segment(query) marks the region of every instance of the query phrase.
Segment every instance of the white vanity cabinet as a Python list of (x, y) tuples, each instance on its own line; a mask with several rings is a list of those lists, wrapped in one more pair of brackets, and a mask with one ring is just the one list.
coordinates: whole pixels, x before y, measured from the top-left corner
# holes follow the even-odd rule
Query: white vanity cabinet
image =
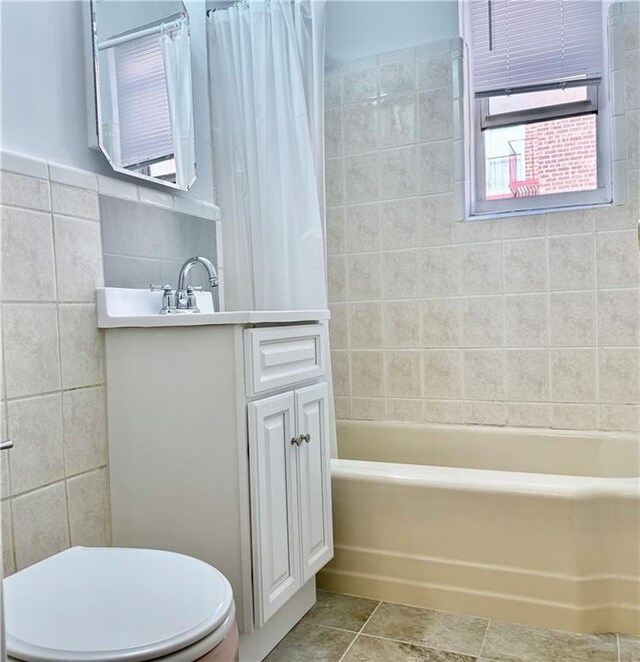
[(163, 326), (154, 318), (153, 326), (129, 317), (119, 328), (106, 323), (106, 348), (112, 531), (113, 545), (165, 549), (185, 553), (211, 563), (227, 576), (233, 587), (241, 638), (240, 659), (245, 662), (259, 662), (315, 602), (315, 575), (333, 555), (329, 460), (331, 440), (336, 432), (329, 408), (327, 377), (327, 312), (321, 311), (306, 318), (301, 314), (271, 313), (245, 318), (222, 312), (204, 324), (201, 318)]
[(307, 583), (331, 558), (333, 553), (330, 500), (328, 392), (325, 382), (312, 386), (266, 398), (248, 405), (254, 573), (257, 624), (262, 625), (303, 585)]

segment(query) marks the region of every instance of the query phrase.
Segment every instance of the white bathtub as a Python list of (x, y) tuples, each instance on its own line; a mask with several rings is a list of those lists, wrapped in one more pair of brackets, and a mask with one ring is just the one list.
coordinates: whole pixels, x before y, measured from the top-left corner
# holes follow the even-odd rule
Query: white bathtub
[(640, 440), (639, 435), (349, 421), (338, 423), (338, 459), (332, 460), (335, 543), (335, 558), (318, 577), (321, 588), (408, 604), (580, 632), (613, 631), (640, 634)]

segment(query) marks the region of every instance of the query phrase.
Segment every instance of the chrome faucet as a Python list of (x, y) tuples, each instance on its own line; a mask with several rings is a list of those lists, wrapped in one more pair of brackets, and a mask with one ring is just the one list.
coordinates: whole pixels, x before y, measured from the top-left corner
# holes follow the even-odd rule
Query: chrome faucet
[(212, 287), (218, 286), (218, 276), (217, 271), (213, 263), (208, 258), (196, 256), (187, 260), (181, 268), (179, 273), (178, 290), (185, 290), (189, 287), (188, 280), (189, 273), (196, 264), (202, 264), (207, 271), (210, 285)]
[(195, 287), (190, 285), (188, 280), (190, 272), (195, 265), (200, 264), (207, 270), (209, 283), (211, 287), (217, 287), (219, 283), (218, 273), (213, 263), (207, 257), (195, 256), (187, 260), (180, 269), (178, 281), (178, 288), (174, 291), (170, 285), (159, 286), (151, 285), (150, 289), (153, 291), (163, 290), (163, 301), (160, 313), (165, 314), (194, 313), (201, 312), (197, 306), (196, 295), (196, 291), (203, 289), (200, 287)]
[(200, 264), (207, 270), (209, 283), (211, 287), (217, 287), (219, 283), (218, 275), (215, 266), (208, 258), (196, 256), (187, 260), (180, 269), (178, 281), (178, 288), (175, 294), (176, 310), (185, 310), (195, 312), (200, 312), (197, 306), (195, 291), (202, 288), (193, 287), (189, 285), (188, 278), (191, 271), (195, 265)]

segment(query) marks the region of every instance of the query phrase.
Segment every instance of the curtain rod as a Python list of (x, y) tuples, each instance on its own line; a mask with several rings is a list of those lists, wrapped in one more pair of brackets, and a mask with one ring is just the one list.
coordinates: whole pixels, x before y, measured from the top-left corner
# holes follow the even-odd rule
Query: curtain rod
[(181, 14), (178, 18), (167, 23), (163, 23), (134, 32), (133, 32), (98, 43), (97, 47), (99, 51), (114, 47), (119, 45), (125, 43), (138, 39), (155, 34), (159, 34), (165, 30), (170, 30), (178, 28), (185, 19), (185, 16)]

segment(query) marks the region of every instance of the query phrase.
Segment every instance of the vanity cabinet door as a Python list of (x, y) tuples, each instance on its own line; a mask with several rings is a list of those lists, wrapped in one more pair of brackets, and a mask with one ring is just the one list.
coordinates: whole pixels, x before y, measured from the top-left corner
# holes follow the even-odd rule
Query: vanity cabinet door
[(295, 420), (293, 393), (284, 393), (248, 405), (252, 519), (255, 621), (261, 627), (273, 614), (289, 600), (302, 585), (299, 537), (299, 515), (297, 445), (293, 443)]
[(326, 382), (295, 391), (297, 430), (302, 439), (298, 452), (299, 472), (299, 493), (302, 576), (303, 584), (313, 577), (333, 556), (332, 516), (331, 515), (329, 434), (328, 391)]

